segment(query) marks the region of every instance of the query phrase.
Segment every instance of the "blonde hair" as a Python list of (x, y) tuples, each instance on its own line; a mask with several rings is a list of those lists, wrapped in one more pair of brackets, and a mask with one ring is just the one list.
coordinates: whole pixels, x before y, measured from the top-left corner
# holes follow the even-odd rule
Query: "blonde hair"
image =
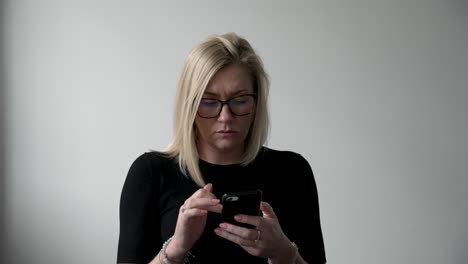
[(234, 33), (229, 33), (221, 35), (212, 35), (191, 50), (185, 62), (178, 82), (175, 105), (173, 131), (173, 140), (163, 152), (169, 156), (177, 159), (182, 172), (193, 180), (197, 185), (201, 186), (205, 185), (199, 166), (199, 156), (196, 144), (196, 135), (194, 122), (202, 96), (209, 82), (216, 72), (227, 65), (236, 64), (245, 65), (250, 70), (254, 83), (254, 92), (257, 96), (255, 115), (245, 142), (245, 152), (240, 164), (244, 166), (253, 161), (262, 147), (266, 142), (269, 131), (269, 120), (267, 102), (269, 87), (269, 80), (260, 58), (255, 52), (247, 40)]

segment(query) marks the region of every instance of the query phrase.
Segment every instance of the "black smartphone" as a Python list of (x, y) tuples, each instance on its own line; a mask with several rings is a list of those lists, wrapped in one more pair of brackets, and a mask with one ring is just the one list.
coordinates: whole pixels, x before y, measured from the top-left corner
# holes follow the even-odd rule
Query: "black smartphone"
[(257, 190), (252, 190), (236, 192), (226, 193), (222, 196), (222, 204), (223, 206), (221, 220), (228, 223), (248, 228), (254, 229), (255, 226), (248, 224), (237, 222), (234, 218), (235, 215), (242, 214), (257, 216), (261, 215), (260, 214), (260, 205), (262, 198), (263, 192), (259, 189), (255, 189)]

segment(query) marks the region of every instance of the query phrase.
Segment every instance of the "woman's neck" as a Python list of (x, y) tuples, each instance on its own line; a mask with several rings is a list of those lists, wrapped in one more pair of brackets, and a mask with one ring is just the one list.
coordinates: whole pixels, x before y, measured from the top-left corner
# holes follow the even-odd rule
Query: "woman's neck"
[(237, 164), (241, 162), (243, 153), (244, 153), (244, 150), (240, 148), (236, 150), (225, 150), (227, 151), (215, 150), (213, 149), (208, 146), (204, 147), (198, 146), (199, 158), (209, 163), (221, 165), (226, 165)]

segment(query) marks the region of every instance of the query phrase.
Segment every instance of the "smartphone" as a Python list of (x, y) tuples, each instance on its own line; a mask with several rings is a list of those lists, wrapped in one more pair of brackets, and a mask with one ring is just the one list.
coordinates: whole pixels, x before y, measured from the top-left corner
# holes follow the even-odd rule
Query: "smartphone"
[(260, 214), (260, 205), (262, 198), (263, 192), (259, 189), (255, 189), (257, 190), (252, 190), (236, 192), (226, 193), (222, 196), (222, 203), (223, 207), (222, 212), (221, 221), (240, 226), (253, 229), (255, 228), (255, 226), (248, 224), (237, 222), (234, 218), (235, 215), (242, 214), (257, 216), (261, 215)]

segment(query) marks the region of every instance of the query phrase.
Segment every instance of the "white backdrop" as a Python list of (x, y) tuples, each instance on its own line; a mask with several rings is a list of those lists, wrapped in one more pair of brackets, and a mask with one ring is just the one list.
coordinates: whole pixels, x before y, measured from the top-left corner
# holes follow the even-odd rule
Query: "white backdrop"
[(211, 34), (233, 31), (247, 38), (262, 57), (271, 79), (272, 132), (269, 147), (298, 151), (310, 161), (316, 175), (321, 207), (321, 216), (328, 263), (379, 263), (468, 264), (468, 117), (468, 5), (462, 1), (390, 1), (175, 1), (159, 2), (155, 1), (11, 0), (3, 3), (3, 57), (5, 61), (1, 98), (4, 162), (1, 187), (5, 226), (6, 263), (115, 263), (118, 237), (118, 208), (121, 189), (129, 166), (137, 156), (149, 149), (161, 149), (170, 141), (172, 110), (176, 82), (185, 57), (193, 46)]

